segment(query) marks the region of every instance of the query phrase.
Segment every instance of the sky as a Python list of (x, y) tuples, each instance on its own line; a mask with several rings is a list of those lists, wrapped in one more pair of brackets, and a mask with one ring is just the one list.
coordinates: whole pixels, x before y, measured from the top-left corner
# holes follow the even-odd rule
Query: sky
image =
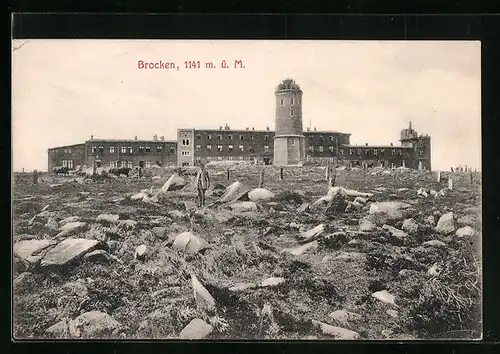
[[(416, 132), (431, 135), (433, 170), (449, 170), (450, 166), (467, 165), (481, 170), (481, 44), (477, 41), (262, 41), (82, 40), (29, 40), (12, 42), (12, 150), (14, 171), (47, 170), (47, 148), (80, 143), (90, 138), (127, 139), (152, 139), (155, 134), (175, 141), (178, 128), (216, 128), (227, 123), (233, 130), (249, 127), (274, 129), (275, 107), (274, 89), (283, 79), (293, 78), (303, 91), (303, 124), (307, 127), (351, 133), (351, 144), (399, 145), (400, 131), (408, 126), (409, 120)], [(174, 62), (180, 70), (154, 69), (139, 69), (138, 64), (141, 60), (145, 62)], [(185, 61), (200, 61), (200, 69), (185, 69)], [(234, 68), (234, 60), (241, 60), (245, 68)], [(205, 62), (213, 62), (217, 68), (207, 70)], [(220, 68), (223, 59), (231, 68)]]

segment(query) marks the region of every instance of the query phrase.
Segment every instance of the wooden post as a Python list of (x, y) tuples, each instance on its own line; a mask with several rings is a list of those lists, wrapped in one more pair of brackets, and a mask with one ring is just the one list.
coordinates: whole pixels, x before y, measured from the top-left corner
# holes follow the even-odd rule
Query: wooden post
[(22, 167), (22, 173), (26, 172), (25, 171), (24, 167), (23, 169)]
[(264, 174), (265, 170), (263, 167), (262, 170), (260, 172), (259, 184), (259, 188), (263, 188), (264, 182)]
[(327, 166), (326, 168), (325, 166), (325, 181), (329, 181), (330, 167), (331, 166)]
[(472, 171), (470, 171), (470, 183), (472, 184), (474, 182), (473, 175)]
[(34, 170), (33, 173), (33, 184), (38, 184), (38, 174), (37, 170)]
[(230, 180), (230, 170), (228, 167), (227, 172), (227, 180)]
[(437, 182), (440, 183), (441, 181), (441, 171), (438, 171), (437, 178)]
[(449, 190), (453, 190), (453, 181), (452, 176), (449, 176), (448, 183), (448, 188)]
[(284, 180), (283, 167), (280, 167), (280, 180)]

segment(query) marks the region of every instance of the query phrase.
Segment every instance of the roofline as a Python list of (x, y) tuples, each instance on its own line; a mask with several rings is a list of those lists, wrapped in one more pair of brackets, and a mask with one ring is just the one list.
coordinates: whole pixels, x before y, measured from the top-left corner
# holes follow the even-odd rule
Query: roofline
[(53, 150), (63, 148), (65, 148), (85, 145), (85, 143), (77, 143), (79, 144), (74, 144), (68, 145), (58, 146), (46, 149), (49, 150)]
[[(214, 128), (208, 129), (207, 129), (185, 128), (179, 128), (176, 130), (180, 131), (184, 131), (205, 132), (252, 132), (273, 133), (276, 131), (274, 130), (255, 130), (247, 129), (249, 130), (243, 129), (212, 129)], [(332, 134), (353, 135), (350, 133), (346, 133), (335, 131), (309, 131), (303, 130), (303, 134), (310, 133), (316, 133), (321, 134), (319, 133), (328, 134)]]
[(390, 148), (408, 149), (412, 149), (412, 147), (398, 146), (394, 146), (376, 145), (367, 145), (369, 146), (363, 145), (340, 145), (341, 147), (354, 148), (385, 148), (392, 149)]
[(177, 140), (142, 140), (136, 139), (138, 140), (132, 139), (90, 139), (85, 142), (85, 143), (98, 142), (120, 142), (129, 143), (133, 142), (144, 143), (177, 143)]

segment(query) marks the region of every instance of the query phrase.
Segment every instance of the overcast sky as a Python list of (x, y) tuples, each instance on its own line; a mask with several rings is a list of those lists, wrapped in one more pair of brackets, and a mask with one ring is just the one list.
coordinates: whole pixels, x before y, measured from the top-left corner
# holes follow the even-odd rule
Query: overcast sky
[[(409, 119), (417, 132), (431, 135), (433, 169), (444, 169), (461, 164), (481, 169), (481, 89), (480, 42), (438, 41), (417, 42), (369, 41), (212, 41), (62, 40), (13, 41), (12, 81), (13, 93), (13, 167), (15, 171), (47, 170), (47, 148), (83, 142), (92, 135), (96, 138), (152, 139), (154, 134), (175, 141), (177, 128), (216, 128), (227, 123), (234, 129), (274, 127), (274, 89), (284, 78), (294, 78), (303, 90), (303, 112), (304, 128), (310, 124), (320, 130), (332, 130), (351, 133), (352, 144), (398, 144), (400, 130), (408, 126)], [(138, 69), (138, 60), (149, 62), (174, 62), (181, 68), (177, 71)], [(223, 59), (232, 66), (238, 58), (245, 65), (244, 69), (206, 69), (202, 66), (209, 60), (219, 67)], [(202, 68), (186, 70), (183, 63), (188, 60), (200, 61)]]

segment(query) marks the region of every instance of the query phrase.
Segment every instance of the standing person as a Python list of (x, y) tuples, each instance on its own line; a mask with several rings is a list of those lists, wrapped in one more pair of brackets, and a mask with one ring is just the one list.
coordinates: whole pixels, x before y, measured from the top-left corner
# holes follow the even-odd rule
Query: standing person
[(200, 167), (197, 173), (196, 180), (196, 184), (198, 192), (198, 204), (200, 207), (205, 205), (205, 194), (206, 190), (210, 187), (210, 180), (209, 176), (208, 171), (206, 171), (204, 164), (200, 163)]

